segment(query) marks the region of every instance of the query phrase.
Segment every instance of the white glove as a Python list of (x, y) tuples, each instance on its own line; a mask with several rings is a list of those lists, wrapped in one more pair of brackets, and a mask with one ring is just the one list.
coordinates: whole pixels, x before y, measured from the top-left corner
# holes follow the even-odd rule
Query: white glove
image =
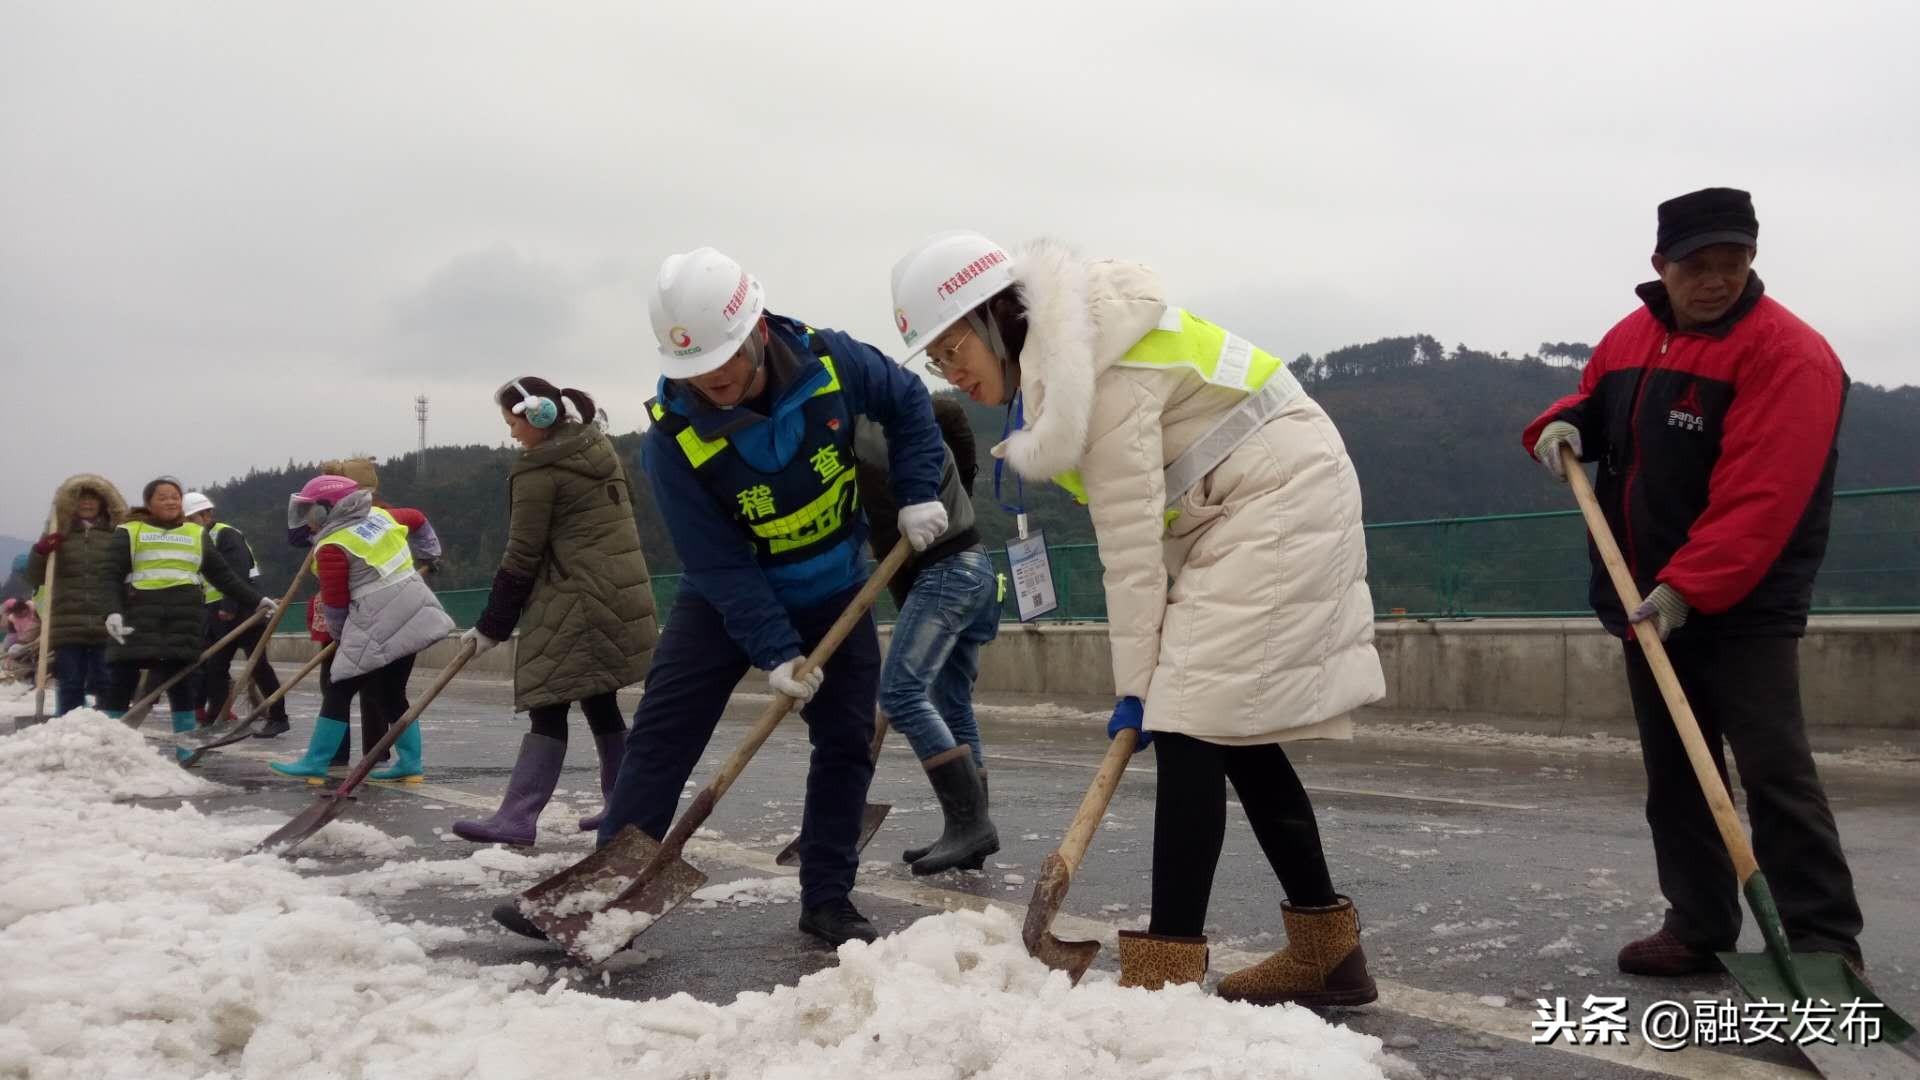
[(476, 629), (468, 629), (461, 637), (462, 644), (473, 644), (472, 656), (476, 658), (499, 645), (500, 642), (481, 633)]
[(262, 614), (268, 618), (272, 618), (277, 612), (278, 608), (277, 602), (272, 598), (263, 596), (259, 602), (258, 609)]
[(1563, 444), (1571, 447), (1577, 459), (1584, 455), (1578, 428), (1566, 421), (1554, 421), (1544, 428), (1533, 449), (1534, 456), (1559, 482), (1568, 482), (1559, 448)]
[(773, 689), (802, 703), (809, 702), (823, 684), (824, 672), (816, 668), (796, 677), (796, 669), (804, 662), (803, 658), (796, 657), (783, 662), (769, 673), (769, 681)]
[(123, 621), (121, 614), (116, 612), (109, 615), (105, 620), (105, 626), (109, 635), (117, 644), (124, 645), (128, 637), (134, 632), (134, 628)]
[(907, 538), (915, 551), (924, 551), (947, 531), (949, 521), (947, 511), (940, 501), (930, 501), (905, 506), (899, 510), (897, 520), (900, 533)]

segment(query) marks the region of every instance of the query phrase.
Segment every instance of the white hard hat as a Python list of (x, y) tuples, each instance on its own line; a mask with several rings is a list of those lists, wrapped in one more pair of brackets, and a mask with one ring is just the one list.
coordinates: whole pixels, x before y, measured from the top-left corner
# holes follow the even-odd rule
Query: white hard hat
[(1013, 259), (1003, 247), (979, 233), (957, 231), (938, 234), (922, 242), (893, 266), (892, 278), (895, 323), (910, 356), (923, 351), (935, 337), (996, 294), (1013, 285)]
[(740, 348), (754, 329), (765, 309), (762, 285), (731, 258), (707, 246), (688, 253), (672, 255), (663, 261), (649, 305), (650, 321), (658, 342), (663, 374), (670, 379), (690, 378), (718, 369)]
[(185, 517), (205, 511), (210, 511), (214, 509), (214, 504), (205, 494), (196, 491), (186, 493), (183, 499), (182, 512)]

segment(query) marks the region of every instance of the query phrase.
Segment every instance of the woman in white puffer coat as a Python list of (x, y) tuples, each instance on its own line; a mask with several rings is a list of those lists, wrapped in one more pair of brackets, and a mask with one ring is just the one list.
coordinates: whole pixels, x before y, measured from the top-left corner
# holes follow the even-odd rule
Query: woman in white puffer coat
[(1201, 980), (1206, 964), (1205, 914), (1225, 829), (1225, 782), (1230, 779), (1283, 888), (1287, 949), (1220, 982), (1221, 996), (1264, 1003), (1351, 1005), (1374, 1000), (1353, 904), (1333, 889), (1310, 800), (1280, 744), (1303, 738), (1351, 738), (1351, 711), (1385, 695), (1382, 671), (1374, 647), (1359, 485), (1338, 431), (1277, 358), (1167, 302), (1158, 274), (1138, 263), (1084, 260), (1059, 243), (1040, 241), (1011, 254), (977, 233), (949, 233), (928, 240), (894, 267), (895, 320), (910, 351), (928, 353), (929, 368), (978, 402), (1009, 405), (1016, 430), (992, 452), (1025, 478), (1061, 480), (1089, 505), (1103, 566), (1117, 704), (1109, 735), (1131, 726), (1156, 747), (1158, 766), (1150, 927), (1121, 935), (1122, 984), (1150, 987)]

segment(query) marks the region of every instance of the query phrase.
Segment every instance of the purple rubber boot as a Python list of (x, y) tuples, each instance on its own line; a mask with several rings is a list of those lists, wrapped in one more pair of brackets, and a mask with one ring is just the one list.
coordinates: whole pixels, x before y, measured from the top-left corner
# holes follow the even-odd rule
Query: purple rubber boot
[(600, 767), (600, 780), (604, 806), (600, 812), (578, 819), (579, 831), (594, 832), (598, 830), (605, 816), (605, 804), (611, 797), (624, 751), (627, 732), (622, 731), (595, 734), (594, 739)]
[(483, 820), (461, 820), (453, 823), (452, 831), (463, 839), (479, 843), (498, 843), (530, 847), (536, 840), (538, 818), (553, 794), (564, 763), (566, 745), (563, 741), (530, 733), (524, 737), (499, 810), (490, 818)]

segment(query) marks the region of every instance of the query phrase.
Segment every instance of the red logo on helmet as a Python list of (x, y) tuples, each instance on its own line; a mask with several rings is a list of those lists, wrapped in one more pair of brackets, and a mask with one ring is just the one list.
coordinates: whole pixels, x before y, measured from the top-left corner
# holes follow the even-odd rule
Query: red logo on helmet
[(908, 317), (903, 308), (896, 307), (896, 325), (900, 333), (905, 334), (908, 330), (910, 325)]
[(683, 349), (688, 348), (692, 343), (691, 337), (686, 329), (680, 326), (674, 326), (669, 331), (669, 338), (675, 347)]
[(838, 417), (829, 417), (826, 422), (826, 426), (831, 430), (838, 431), (841, 425)]

